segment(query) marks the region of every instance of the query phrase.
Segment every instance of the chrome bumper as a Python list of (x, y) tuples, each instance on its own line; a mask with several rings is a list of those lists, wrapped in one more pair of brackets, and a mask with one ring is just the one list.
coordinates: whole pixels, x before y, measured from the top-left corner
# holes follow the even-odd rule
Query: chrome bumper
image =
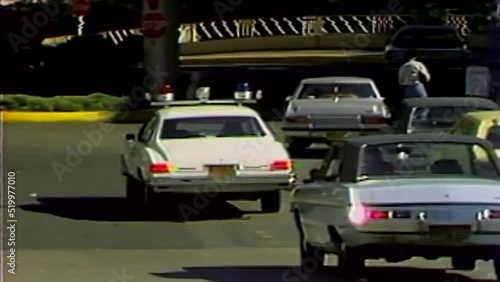
[(382, 126), (357, 128), (346, 128), (334, 127), (326, 129), (316, 129), (298, 128), (282, 127), (283, 134), (287, 137), (314, 138), (328, 138), (329, 135), (336, 132), (347, 132), (353, 134), (364, 134), (362, 135), (385, 133), (390, 129), (390, 126), (386, 125)]
[(296, 173), (292, 173), (288, 176), (252, 177), (235, 177), (223, 179), (217, 179), (206, 177), (156, 177), (148, 181), (148, 185), (152, 186), (155, 192), (195, 193), (204, 193), (202, 192), (212, 193), (216, 192), (218, 193), (249, 192), (260, 192), (287, 189), (297, 181), (297, 177)]
[[(396, 244), (421, 245), (450, 246), (500, 246), (500, 219), (485, 219), (479, 211), (476, 219), (472, 222), (442, 222), (430, 221), (426, 219), (426, 214), (421, 212), (416, 220), (411, 220), (397, 219), (377, 222), (375, 221), (362, 226), (353, 226), (342, 234), (343, 239), (348, 246)], [(433, 225), (450, 229), (439, 233), (432, 232)], [(456, 231), (455, 226), (467, 227), (465, 232)]]

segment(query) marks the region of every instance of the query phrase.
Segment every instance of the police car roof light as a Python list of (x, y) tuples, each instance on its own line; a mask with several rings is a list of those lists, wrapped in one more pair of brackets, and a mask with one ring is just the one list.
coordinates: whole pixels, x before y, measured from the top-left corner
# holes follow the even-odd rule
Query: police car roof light
[(163, 85), (159, 87), (158, 92), (160, 94), (162, 94), (173, 93), (174, 91), (173, 87), (170, 85)]
[(248, 82), (244, 82), (246, 83), (239, 83), (236, 88), (236, 91), (251, 91), (251, 90), (250, 86)]
[(198, 100), (203, 101), (208, 101), (210, 97), (210, 87), (201, 87), (196, 90), (196, 94), (195, 95)]
[(237, 100), (251, 100), (252, 98), (252, 94), (254, 94), (250, 91), (235, 91), (234, 94), (234, 99)]

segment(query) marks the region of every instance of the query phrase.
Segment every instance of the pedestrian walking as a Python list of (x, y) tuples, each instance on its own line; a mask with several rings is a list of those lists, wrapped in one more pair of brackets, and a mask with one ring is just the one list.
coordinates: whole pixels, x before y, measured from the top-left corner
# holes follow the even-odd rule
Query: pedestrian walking
[(399, 84), (405, 88), (405, 98), (409, 98), (428, 97), (426, 89), (422, 81), (429, 82), (431, 78), (430, 74), (426, 66), (422, 62), (418, 61), (417, 54), (415, 51), (412, 51), (407, 54), (407, 62), (400, 67), (398, 75)]

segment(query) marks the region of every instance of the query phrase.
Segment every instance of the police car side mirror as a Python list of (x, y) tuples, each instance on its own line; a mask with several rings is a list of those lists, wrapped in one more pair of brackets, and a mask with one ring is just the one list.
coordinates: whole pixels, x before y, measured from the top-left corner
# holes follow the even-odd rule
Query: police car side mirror
[(136, 134), (130, 133), (128, 135), (127, 133), (125, 139), (128, 141), (134, 141), (136, 140), (135, 135)]
[(288, 102), (292, 100), (293, 97), (291, 96), (287, 96), (285, 100)]

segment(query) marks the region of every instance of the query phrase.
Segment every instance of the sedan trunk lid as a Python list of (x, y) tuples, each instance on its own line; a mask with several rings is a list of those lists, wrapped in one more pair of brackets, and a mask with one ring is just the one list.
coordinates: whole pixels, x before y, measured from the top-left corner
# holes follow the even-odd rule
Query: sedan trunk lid
[(289, 158), (286, 151), (281, 144), (277, 142), (271, 137), (250, 137), (248, 138), (198, 138), (162, 140), (160, 143), (169, 160), (173, 162), (176, 167), (180, 168), (201, 169), (206, 165), (234, 165), (255, 166), (268, 165), (272, 162), (278, 160), (288, 160)]
[(477, 178), (432, 178), (424, 179), (370, 180), (351, 186), (351, 199), (353, 203), (384, 204), (417, 204), (450, 203), (456, 204), (463, 203), (491, 203), (500, 204), (500, 181)]

